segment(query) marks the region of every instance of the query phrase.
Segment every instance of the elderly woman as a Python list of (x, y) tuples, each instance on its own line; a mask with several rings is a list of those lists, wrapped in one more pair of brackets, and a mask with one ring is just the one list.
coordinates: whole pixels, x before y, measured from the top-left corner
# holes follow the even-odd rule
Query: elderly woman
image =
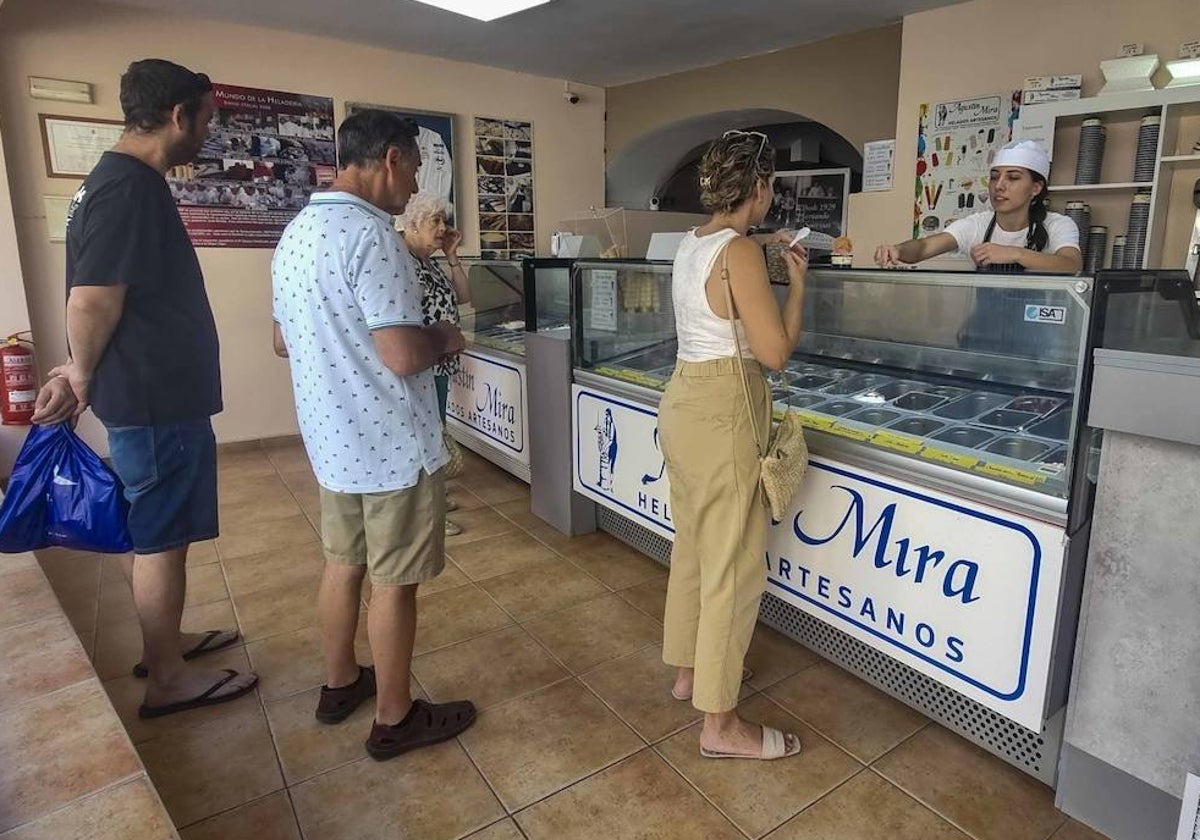
[[(411, 255), (423, 292), (423, 318), (425, 326), (442, 321), (457, 325), (460, 321), (458, 306), (470, 303), (470, 289), (466, 273), (459, 260), (458, 249), (462, 239), (461, 232), (447, 225), (448, 206), (446, 200), (431, 194), (417, 193), (410, 198), (403, 215), (396, 222)], [(450, 377), (461, 369), (459, 356), (449, 356), (433, 368), (442, 419), (445, 423)], [(432, 258), (439, 250), (443, 252), (450, 268), (451, 279)], [(447, 518), (445, 534), (450, 537), (462, 533), (462, 528)], [(454, 510), (456, 505), (448, 498), (446, 510)]]

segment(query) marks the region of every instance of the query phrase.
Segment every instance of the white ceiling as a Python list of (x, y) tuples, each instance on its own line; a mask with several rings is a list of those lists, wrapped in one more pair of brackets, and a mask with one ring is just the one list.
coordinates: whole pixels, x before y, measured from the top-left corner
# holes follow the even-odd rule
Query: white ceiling
[(899, 21), (905, 14), (953, 4), (962, 0), (722, 0), (561, 0), (485, 24), (409, 0), (291, 0), (285, 3), (238, 0), (116, 0), (124, 5), (163, 10), (183, 15), (318, 35), (601, 86), (613, 86), (768, 52)]

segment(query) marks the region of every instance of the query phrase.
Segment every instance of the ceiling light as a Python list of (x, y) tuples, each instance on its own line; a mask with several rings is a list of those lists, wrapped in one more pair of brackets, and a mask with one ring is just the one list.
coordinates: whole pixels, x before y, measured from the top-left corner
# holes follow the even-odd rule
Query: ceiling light
[(551, 0), (418, 0), (418, 2), (482, 21), (490, 21), (548, 3)]

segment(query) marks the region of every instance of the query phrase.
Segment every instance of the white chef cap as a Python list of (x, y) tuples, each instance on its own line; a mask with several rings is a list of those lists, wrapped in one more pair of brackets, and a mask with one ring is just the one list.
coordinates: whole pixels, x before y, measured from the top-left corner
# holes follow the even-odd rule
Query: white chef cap
[(1031, 140), (1012, 141), (997, 152), (992, 162), (992, 167), (1010, 166), (1021, 167), (1035, 172), (1048, 179), (1050, 170), (1050, 159), (1048, 154), (1041, 144)]

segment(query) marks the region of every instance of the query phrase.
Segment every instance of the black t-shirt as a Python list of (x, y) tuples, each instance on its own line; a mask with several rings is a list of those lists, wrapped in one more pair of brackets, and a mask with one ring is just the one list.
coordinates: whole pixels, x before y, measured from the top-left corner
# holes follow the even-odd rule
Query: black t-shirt
[(68, 292), (73, 286), (127, 286), (123, 312), (98, 366), (91, 387), (92, 408), (100, 419), (112, 425), (152, 425), (202, 419), (222, 411), (218, 337), (199, 262), (164, 178), (156, 170), (132, 156), (108, 151), (92, 171), (69, 207), (66, 240), (66, 276)]

